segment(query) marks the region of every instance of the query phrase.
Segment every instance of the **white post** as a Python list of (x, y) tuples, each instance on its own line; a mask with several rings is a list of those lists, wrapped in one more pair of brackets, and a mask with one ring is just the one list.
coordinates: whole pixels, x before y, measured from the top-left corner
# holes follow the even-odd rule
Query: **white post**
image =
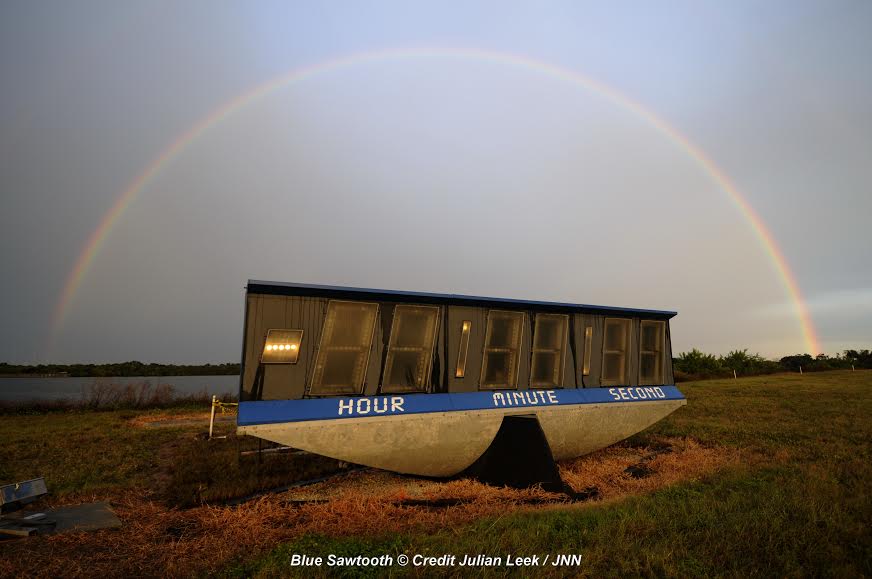
[(799, 366), (799, 371), (802, 376), (803, 373), (802, 368), (803, 367)]
[(734, 369), (733, 369), (734, 379), (738, 379), (737, 378), (736, 370)]
[(210, 420), (209, 429), (209, 434), (208, 438), (211, 439), (213, 435), (213, 430), (215, 414), (216, 408), (217, 396), (213, 394), (212, 401)]
[(854, 365), (852, 363), (851, 368), (852, 366), (852, 372), (855, 371)]

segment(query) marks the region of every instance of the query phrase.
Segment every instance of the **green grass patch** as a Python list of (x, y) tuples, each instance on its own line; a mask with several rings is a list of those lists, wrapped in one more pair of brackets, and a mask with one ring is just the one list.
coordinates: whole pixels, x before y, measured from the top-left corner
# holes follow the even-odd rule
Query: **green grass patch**
[[(72, 492), (102, 491), (136, 487), (148, 487), (159, 465), (159, 450), (164, 445), (178, 439), (183, 429), (179, 428), (154, 429), (130, 426), (130, 419), (149, 415), (158, 411), (107, 411), (103, 412), (69, 411), (68, 412), (31, 415), (8, 415), (0, 417), (0, 440), (4, 441), (0, 455), (0, 481), (9, 483), (43, 476), (51, 493), (59, 497)], [(182, 416), (191, 413), (190, 409), (160, 410), (161, 414), (173, 413)]]

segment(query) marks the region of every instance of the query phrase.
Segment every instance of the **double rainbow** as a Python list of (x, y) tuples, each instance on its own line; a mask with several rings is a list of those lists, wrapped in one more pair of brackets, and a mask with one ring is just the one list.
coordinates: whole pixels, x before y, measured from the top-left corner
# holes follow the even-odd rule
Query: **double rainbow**
[(605, 84), (574, 71), (524, 56), (478, 49), (456, 48), (424, 48), (420, 49), (398, 49), (358, 53), (298, 68), (265, 82), (219, 106), (173, 140), (128, 186), (105, 215), (84, 246), (66, 280), (54, 313), (50, 335), (53, 340), (61, 329), (76, 295), (102, 246), (122, 216), (148, 184), (185, 149), (212, 127), (239, 110), (256, 102), (274, 91), (317, 74), (373, 61), (424, 58), (458, 58), (516, 66), (534, 71), (594, 92), (632, 112), (662, 133), (700, 165), (728, 195), (750, 225), (771, 261), (792, 304), (800, 325), (807, 351), (813, 354), (821, 352), (813, 323), (795, 278), (784, 256), (764, 222), (724, 172), (698, 147), (664, 120), (637, 102)]

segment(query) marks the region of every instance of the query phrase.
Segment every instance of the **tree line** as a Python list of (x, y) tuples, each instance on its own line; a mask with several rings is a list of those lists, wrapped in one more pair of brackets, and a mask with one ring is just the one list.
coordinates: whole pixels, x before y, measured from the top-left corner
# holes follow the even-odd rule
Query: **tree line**
[[(732, 351), (728, 354), (718, 356), (701, 352), (695, 348), (690, 351), (680, 353), (673, 361), (676, 379), (685, 381), (700, 379), (732, 377), (734, 370), (737, 376), (748, 376), (787, 372), (810, 372), (854, 368), (872, 369), (872, 350), (848, 350), (834, 356), (802, 354), (786, 356), (778, 360), (767, 359), (758, 354), (749, 354), (747, 349)], [(213, 375), (240, 375), (240, 363), (189, 365), (146, 363), (131, 361), (121, 363), (103, 364), (57, 364), (19, 365), (0, 363), (0, 375), (38, 376), (57, 375), (76, 377), (111, 377)]]
[(810, 372), (843, 369), (872, 369), (872, 350), (848, 350), (834, 356), (802, 354), (786, 356), (776, 360), (767, 359), (757, 354), (749, 354), (747, 349), (732, 351), (728, 354), (718, 356), (704, 353), (694, 348), (689, 352), (681, 352), (677, 358), (673, 358), (673, 364), (676, 380), (693, 380), (715, 378), (732, 377), (734, 370), (737, 376), (747, 376), (769, 374), (781, 372)]
[(145, 363), (134, 361), (129, 362), (105, 364), (57, 364), (17, 365), (5, 363), (0, 363), (0, 375), (38, 376), (55, 375), (77, 377), (117, 377), (182, 376), (194, 375), (201, 376), (228, 375), (240, 375), (240, 363), (188, 365)]

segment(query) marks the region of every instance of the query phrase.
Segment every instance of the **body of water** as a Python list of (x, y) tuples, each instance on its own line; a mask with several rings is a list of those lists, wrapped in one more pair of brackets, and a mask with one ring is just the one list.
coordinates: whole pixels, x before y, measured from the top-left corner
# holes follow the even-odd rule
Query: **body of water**
[(7, 401), (49, 400), (66, 399), (77, 401), (81, 400), (84, 392), (93, 384), (139, 385), (147, 382), (153, 387), (163, 384), (173, 385), (177, 396), (206, 392), (210, 395), (238, 394), (239, 376), (228, 375), (226, 376), (162, 376), (140, 377), (109, 377), (105, 378), (83, 377), (8, 377), (0, 378), (0, 400)]

